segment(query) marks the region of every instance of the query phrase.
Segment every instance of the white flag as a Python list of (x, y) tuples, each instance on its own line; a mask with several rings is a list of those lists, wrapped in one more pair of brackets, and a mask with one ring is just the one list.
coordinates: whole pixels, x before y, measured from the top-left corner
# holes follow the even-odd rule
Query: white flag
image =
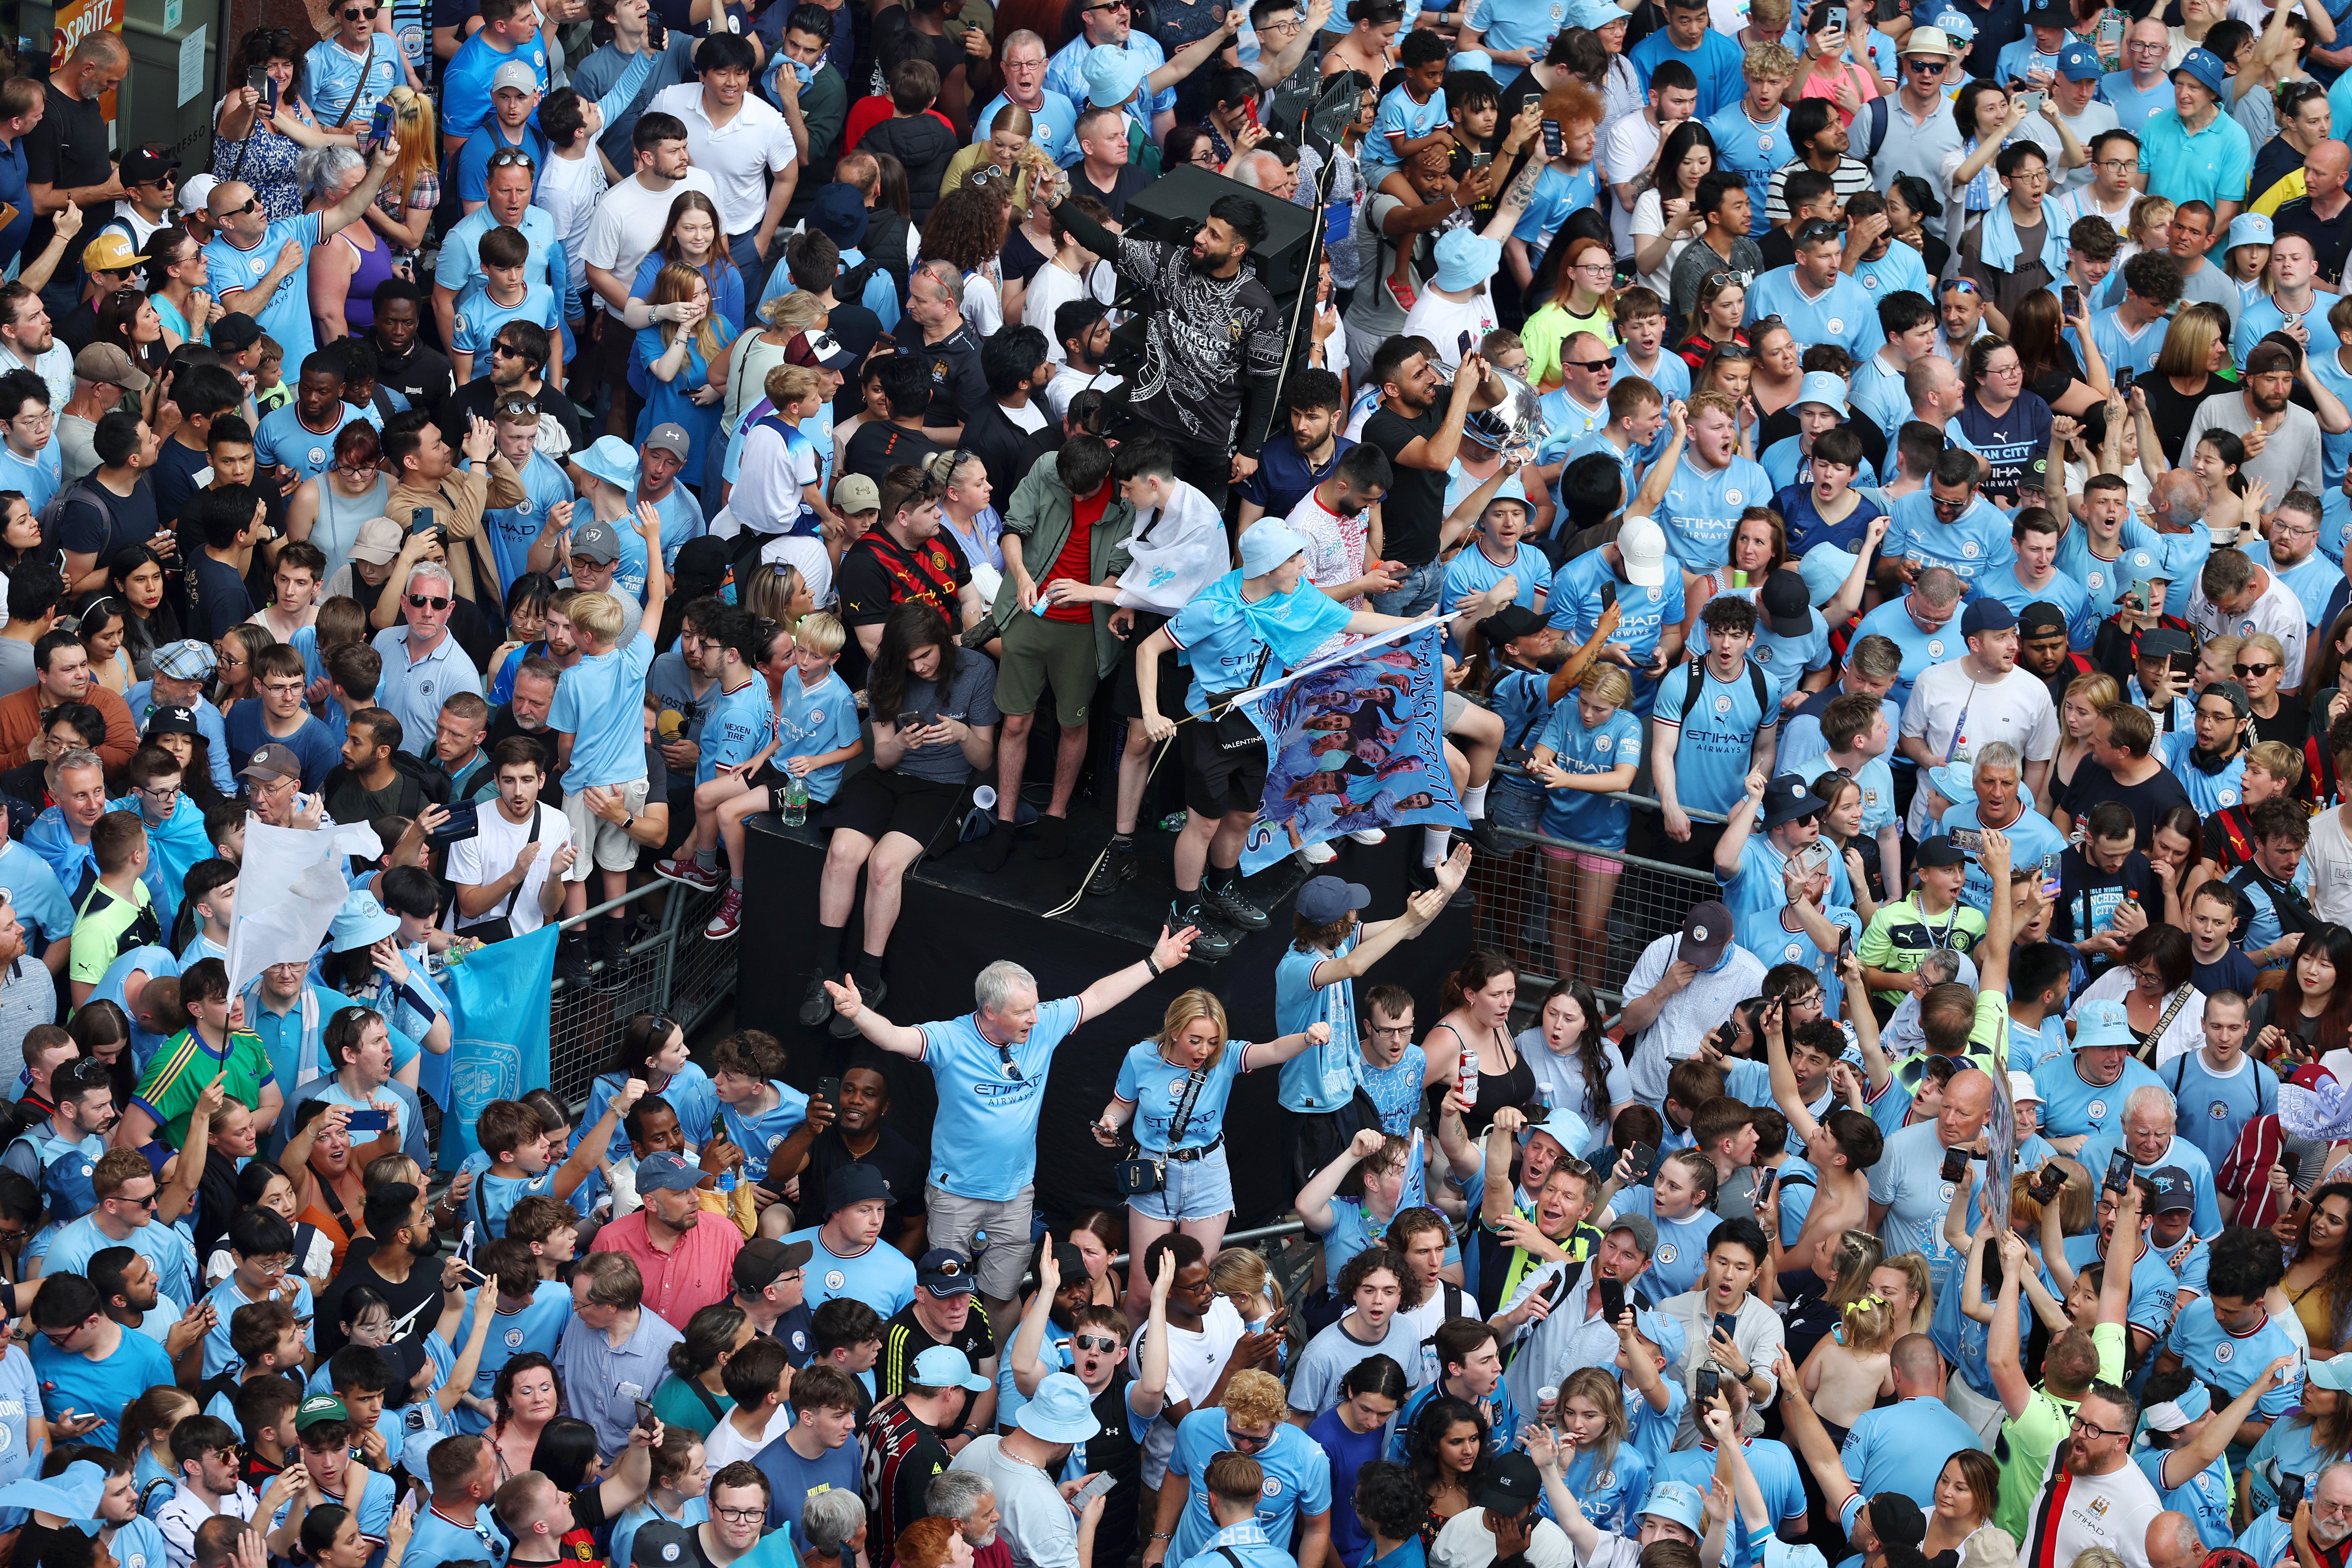
[(366, 824), (337, 825), (316, 830), (273, 827), (248, 815), (239, 882), (257, 889), (255, 897), (232, 911), (227, 963), (230, 995), (238, 995), (266, 967), (281, 963), (307, 963), (318, 950), (350, 890), (342, 871), (343, 857), (356, 855), (373, 858), (383, 853), (378, 835)]

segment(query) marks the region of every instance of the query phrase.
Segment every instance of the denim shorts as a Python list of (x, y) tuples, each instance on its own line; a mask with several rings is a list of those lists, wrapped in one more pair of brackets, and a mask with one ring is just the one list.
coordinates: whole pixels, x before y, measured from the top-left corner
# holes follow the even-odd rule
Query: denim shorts
[(1203, 1220), (1232, 1213), (1234, 1205), (1225, 1150), (1222, 1145), (1212, 1153), (1192, 1162), (1166, 1161), (1164, 1184), (1160, 1192), (1131, 1196), (1128, 1202), (1138, 1216), (1169, 1224)]
[(1500, 826), (1532, 833), (1539, 829), (1546, 803), (1545, 795), (1523, 785), (1514, 777), (1496, 778), (1486, 799), (1487, 816)]

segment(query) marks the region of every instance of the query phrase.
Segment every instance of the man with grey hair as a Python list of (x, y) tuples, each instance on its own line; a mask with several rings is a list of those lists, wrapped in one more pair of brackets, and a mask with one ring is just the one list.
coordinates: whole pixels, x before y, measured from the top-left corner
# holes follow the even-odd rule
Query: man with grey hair
[[(1031, 1234), (1036, 1138), (1044, 1089), (1055, 1051), (1083, 1023), (1107, 1013), (1188, 958), (1197, 931), (1189, 926), (1171, 933), (1164, 926), (1150, 955), (1096, 981), (1077, 995), (1041, 1004), (1034, 977), (1019, 964), (1002, 959), (984, 967), (975, 981), (976, 1011), (958, 1018), (913, 1026), (896, 1025), (864, 1004), (855, 976), (824, 984), (835, 1011), (868, 1041), (885, 1050), (925, 1064), (934, 1075), (939, 1097), (925, 1200), (930, 1242), (976, 1258), (981, 1294), (1002, 1350), (1015, 1323), (1013, 1309), (1027, 1258), (1025, 1240)], [(979, 1248), (972, 1238), (981, 1231), (1013, 1243)]]
[[(2352, 1464), (2339, 1459), (2320, 1469), (2308, 1490), (2306, 1503), (2311, 1547), (2322, 1564), (2335, 1564), (2345, 1560), (2347, 1539), (2352, 1539)], [(2293, 1568), (2301, 1559), (2294, 1547), (2293, 1522), (2277, 1519), (2275, 1508), (2260, 1510), (2235, 1543), (2263, 1568)], [(2151, 1551), (2147, 1568), (2177, 1568), (2179, 1561), (2160, 1562)], [(2156, 1526), (2150, 1525), (2151, 1541)]]
[[(2211, 1163), (2199, 1145), (2177, 1134), (2177, 1111), (2172, 1095), (2160, 1085), (2144, 1084), (2126, 1096), (2121, 1119), (2104, 1131), (2092, 1133), (2076, 1156), (2090, 1172), (2104, 1173), (2113, 1153), (2120, 1148), (2129, 1154), (2137, 1173), (2153, 1180), (2159, 1170), (2172, 1170), (2188, 1178), (2194, 1203), (2190, 1224), (2198, 1235), (2209, 1237), (2218, 1235), (2222, 1226)], [(2203, 993), (2189, 985), (2189, 997), (2156, 1044), (2159, 1076), (2170, 1078), (2163, 1069), (2177, 1057), (2203, 1046)]]
[(2303, 605), (2292, 589), (2242, 550), (2225, 549), (2213, 552), (2199, 574), (2185, 614), (2201, 641), (2226, 635), (2247, 636), (2264, 631), (2277, 638), (2284, 652), (2284, 670), (2279, 685), (2282, 691), (2295, 691), (2302, 684), (2307, 633)]
[[(122, 196), (125, 191), (110, 154), (110, 129), (100, 100), (125, 79), (131, 60), (121, 34), (96, 28), (79, 38), (63, 67), (48, 74), (44, 110), (22, 138), (22, 169), (33, 220), (21, 253), (28, 263), (48, 246), (56, 230), (55, 216), (70, 205), (86, 213)], [(41, 291), (42, 303), (56, 316), (71, 310), (82, 291), (81, 245), (69, 240), (64, 256)]]
[(815, 1491), (806, 1499), (800, 1523), (811, 1544), (810, 1558), (820, 1563), (843, 1557), (844, 1551), (866, 1525), (866, 1509), (859, 1494), (845, 1489)]
[(2168, 1511), (2158, 1514), (2147, 1526), (2144, 1543), (2150, 1568), (2201, 1568), (2208, 1552), (2194, 1520), (2179, 1511)]
[[(2065, 838), (2043, 813), (2030, 806), (2029, 800), (2035, 791), (2025, 786), (2025, 768), (2018, 748), (2007, 741), (1997, 741), (1978, 749), (1969, 773), (1974, 799), (1950, 804), (1942, 813), (1935, 830), (1948, 835), (1958, 829), (1996, 829), (2010, 837), (2012, 868), (2026, 868), (2039, 864), (2044, 875), (2054, 877), (2066, 847)], [(1988, 911), (1993, 889), (1980, 864), (1969, 861), (1960, 901), (1982, 913)], [(1922, 784), (1921, 794), (1934, 787)]]
[(926, 1514), (953, 1520), (968, 1544), (979, 1550), (995, 1542), (1000, 1518), (993, 1486), (986, 1477), (974, 1471), (947, 1470), (932, 1479), (923, 1496)]
[(1286, 162), (1276, 152), (1261, 147), (1241, 155), (1226, 173), (1238, 183), (1264, 191), (1280, 200), (1287, 203), (1294, 198), (1299, 183), (1299, 165), (1294, 162)]
[(974, 120), (974, 143), (988, 142), (996, 114), (1006, 106), (1018, 106), (1029, 114), (1032, 121), (1031, 139), (1060, 165), (1068, 163), (1076, 153), (1075, 132), (1079, 106), (1068, 96), (1045, 85), (1049, 52), (1041, 36), (1027, 27), (1010, 32), (997, 41), (997, 71), (1005, 89), (987, 103)]
[(933, 399), (925, 416), (923, 435), (947, 448), (960, 442), (967, 426), (994, 405), (981, 363), (979, 342), (961, 316), (962, 282), (960, 271), (950, 265), (929, 260), (916, 268), (910, 277), (906, 313), (919, 331), (915, 355), (929, 363)]
[(448, 697), (460, 690), (481, 693), (481, 679), (472, 662), (447, 628), (456, 594), (450, 571), (442, 563), (427, 560), (412, 566), (399, 605), (404, 625), (379, 631), (372, 644), (383, 661), (375, 700), (402, 722), (404, 751), (419, 757), (426, 754), (437, 731), (440, 709)]

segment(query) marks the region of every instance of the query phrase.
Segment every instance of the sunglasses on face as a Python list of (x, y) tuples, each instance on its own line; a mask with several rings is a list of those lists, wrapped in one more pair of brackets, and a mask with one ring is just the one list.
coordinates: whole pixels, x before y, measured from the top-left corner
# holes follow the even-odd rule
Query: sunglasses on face
[(2233, 674), (2241, 678), (2258, 677), (2265, 676), (2280, 667), (2270, 664), (2252, 665), (2249, 664), (2234, 664), (2232, 668)]
[(408, 605), (415, 608), (440, 611), (448, 609), (452, 601), (447, 597), (412, 594), (406, 596)]
[(1118, 1341), (1114, 1337), (1107, 1335), (1080, 1334), (1073, 1337), (1073, 1346), (1079, 1350), (1096, 1351), (1107, 1353), (1116, 1352), (1118, 1348)]
[(218, 215), (219, 217), (235, 217), (248, 214), (257, 209), (261, 205), (257, 196), (251, 198), (244, 205)]
[(1597, 372), (1613, 367), (1613, 360), (1606, 358), (1580, 361), (1562, 361), (1564, 366), (1590, 372)]

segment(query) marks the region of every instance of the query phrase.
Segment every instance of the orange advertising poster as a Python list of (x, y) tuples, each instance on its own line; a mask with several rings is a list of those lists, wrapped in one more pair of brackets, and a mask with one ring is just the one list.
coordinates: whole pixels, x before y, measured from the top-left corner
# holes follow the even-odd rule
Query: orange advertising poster
[[(68, 0), (56, 11), (53, 33), (51, 71), (62, 68), (75, 46), (87, 35), (103, 29), (120, 34), (122, 29), (125, 0)], [(109, 91), (100, 100), (104, 118), (111, 122), (117, 116), (116, 92)]]

